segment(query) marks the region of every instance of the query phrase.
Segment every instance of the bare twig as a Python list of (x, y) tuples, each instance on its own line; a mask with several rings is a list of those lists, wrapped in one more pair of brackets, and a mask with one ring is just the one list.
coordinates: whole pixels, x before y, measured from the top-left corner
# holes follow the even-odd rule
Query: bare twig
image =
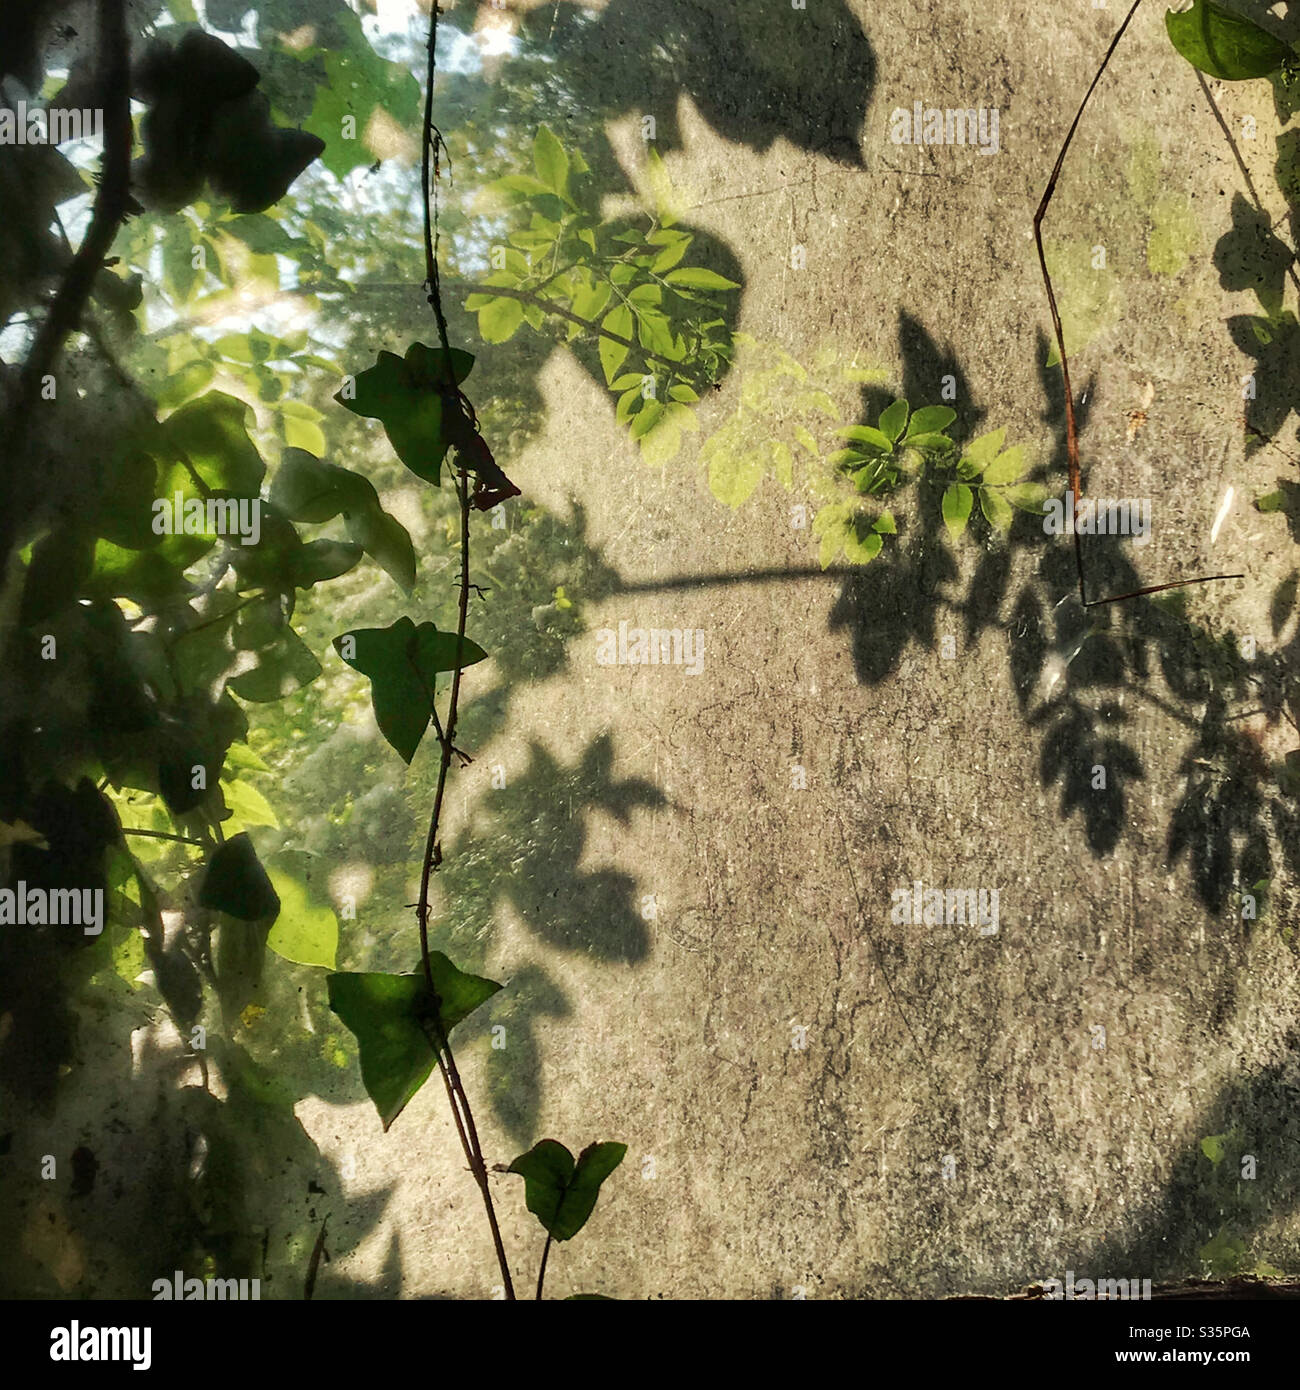
[(309, 1302), (313, 1297), (315, 1285), (322, 1256), (328, 1261), (328, 1255), (325, 1250), (325, 1243), (328, 1220), (327, 1215), (322, 1224), (315, 1241), (310, 1259), (304, 1287), (304, 1299)]

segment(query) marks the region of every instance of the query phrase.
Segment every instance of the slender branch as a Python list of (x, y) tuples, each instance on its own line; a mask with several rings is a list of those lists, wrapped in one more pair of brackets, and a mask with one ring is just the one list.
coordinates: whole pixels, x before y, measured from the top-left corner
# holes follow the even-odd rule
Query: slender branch
[(536, 1291), (536, 1300), (541, 1302), (543, 1294), (543, 1286), (549, 1253), (552, 1243), (552, 1235), (548, 1230), (540, 1265)]
[(125, 20), (125, 0), (98, 0), (97, 23), (106, 64), (101, 83), (105, 101), (105, 145), (103, 165), (89, 228), (42, 324), (21, 372), (17, 404), (20, 413), (30, 409), (66, 338), (78, 324), (96, 279), (128, 208), (132, 130), (129, 105), (130, 75), (129, 45)]
[(130, 166), (133, 134), (130, 110), (130, 55), (126, 21), (126, 0), (97, 0), (97, 26), (103, 62), (101, 85), (105, 107), (104, 157), (89, 228), (58, 289), (22, 367), (8, 413), (3, 442), (5, 475), (0, 487), (0, 557), (7, 553), (15, 530), (12, 486), (44, 378), (51, 373), (68, 334), (78, 326), (96, 279), (130, 205)]
[[(457, 470), (456, 487), (460, 516), (460, 550), (461, 556), (456, 657), (445, 727), (440, 723), (432, 698), (430, 704), (440, 750), (437, 784), (426, 840), (417, 913), (422, 965), (426, 984), (435, 1004), (429, 1031), (463, 1150), (482, 1197), (508, 1301), (515, 1301), (514, 1288), (490, 1190), (487, 1169), (467, 1093), (440, 1017), (440, 1002), (433, 979), (428, 934), (430, 879), (442, 862), (438, 835), (448, 774), (455, 750), (453, 741), (458, 714), (470, 588), (470, 497), (468, 472), (462, 463)], [(431, 156), (435, 157), (443, 139), (433, 122), (433, 95), (436, 72), (437, 0), (430, 12), (422, 152), (422, 195), (428, 300), (437, 321), (449, 396), (453, 394), (462, 403), (471, 422), (475, 419), (473, 408), (460, 391), (453, 370), (447, 326), (440, 295), (437, 218), (434, 203), (436, 191), (431, 178)]]
[[(684, 364), (666, 359), (648, 351), (632, 339), (613, 332), (593, 320), (587, 319), (556, 303), (532, 292), (509, 287), (484, 285), (469, 283), (464, 288), (466, 294), (481, 294), (512, 299), (541, 309), (546, 313), (570, 322), (597, 336), (619, 344), (631, 350), (644, 353), (646, 360), (679, 372)], [(353, 289), (378, 289), (409, 290), (409, 285), (403, 283), (362, 282)]]
[(196, 838), (153, 830), (124, 827), (122, 833), (126, 835), (139, 836), (158, 839), (196, 846), (201, 848), (205, 847), (205, 842)]
[(501, 286), (483, 286), (471, 285), (468, 292), (512, 299), (521, 303), (539, 307), (546, 313), (558, 317), (581, 327), (594, 334), (636, 351), (643, 352), (647, 361), (655, 362), (676, 372), (683, 366), (646, 350), (633, 340), (616, 333), (593, 321), (582, 317), (563, 307), (530, 292)]
[[(1081, 499), (1080, 470), (1076, 419), (1062, 324), (1045, 256), (1041, 225), (1057, 186), (1064, 161), (1087, 105), (1141, 2), (1135, 0), (1114, 36), (1073, 120), (1057, 158), (1033, 222), (1036, 247), (1047, 295), (1061, 363), (1065, 396), (1068, 478), (1076, 513)], [(1081, 539), (1077, 526), (1072, 528), (1080, 602), (1084, 609), (1199, 583), (1246, 577), (1242, 574), (1216, 575), (1152, 586), (1109, 598), (1087, 601)]]
[(325, 1243), (328, 1221), (328, 1214), (322, 1224), (315, 1241), (310, 1259), (304, 1287), (304, 1301), (310, 1301), (313, 1297), (320, 1262), (323, 1254), (328, 1259), (325, 1249)]

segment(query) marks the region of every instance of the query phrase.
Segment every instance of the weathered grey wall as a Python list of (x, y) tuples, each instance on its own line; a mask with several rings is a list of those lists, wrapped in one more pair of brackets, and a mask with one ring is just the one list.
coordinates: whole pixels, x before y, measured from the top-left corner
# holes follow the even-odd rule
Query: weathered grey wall
[[(1217, 1230), (1197, 1186), (1199, 1140), (1239, 1124), (1266, 1206), (1249, 1242), (1250, 1258), (1293, 1266), (1299, 1254), (1294, 1209), (1295, 957), (1279, 936), (1288, 898), (1257, 931), (1199, 904), (1184, 862), (1167, 872), (1164, 853), (1188, 735), (1152, 701), (1128, 701), (1126, 733), (1141, 758), (1115, 851), (1099, 857), (1037, 770), (1042, 731), (1026, 727), (1015, 697), (1012, 648), (1027, 635), (1007, 614), (968, 643), (961, 614), (939, 607), (930, 643), (912, 640), (884, 679), (865, 684), (854, 666), (911, 596), (905, 588), (857, 601), (832, 577), (614, 596), (588, 615), (590, 626), (700, 627), (707, 634), (704, 673), (597, 666), (592, 633), (578, 642), (573, 675), (532, 693), (523, 723), (566, 757), (612, 728), (619, 775), (655, 781), (669, 805), (599, 826), (586, 861), (630, 872), (658, 904), (646, 959), (624, 968), (544, 949), (520, 931), (502, 936), (500, 971), (540, 958), (581, 1002), (581, 1017), (546, 1022), (543, 1133), (577, 1144), (617, 1136), (631, 1147), (586, 1233), (551, 1263), (555, 1295), (588, 1287), (627, 1297), (900, 1295), (1007, 1289), (1070, 1269), (1115, 1277), (1200, 1269), (1196, 1252)], [(741, 328), (807, 361), (827, 342), (903, 381), (902, 313), (959, 362), (967, 398), (1040, 461), (1053, 454), (1036, 335), (1049, 328), (1030, 220), (1067, 125), (1121, 15), (1119, 7), (891, 3), (853, 4), (877, 64), (858, 170), (779, 142), (762, 154), (725, 139), (683, 99), (684, 148), (667, 165), (698, 206), (689, 217), (738, 250), (747, 278)], [(1171, 50), (1158, 3), (1141, 10), (1089, 112), (1047, 221), (1048, 235), (1104, 244), (1119, 234), (1096, 209), (1142, 141), (1160, 149), (1157, 200), (1173, 195), (1191, 250), (1190, 268), (1174, 276), (1111, 253), (1112, 319), (1075, 360), (1076, 389), (1092, 383), (1083, 447), (1092, 494), (1157, 498), (1154, 542), (1136, 554), (1142, 582), (1243, 568), (1248, 581), (1193, 590), (1190, 608), (1215, 628), (1268, 636), (1267, 599), (1292, 562), (1285, 530), (1248, 505), (1277, 475), (1276, 456), (1243, 457), (1238, 355), (1222, 323), (1254, 302), (1222, 291), (1210, 257), (1244, 181), (1193, 73)], [(551, 429), (518, 469), (525, 492), (561, 508), (572, 494), (588, 498), (593, 541), (630, 580), (815, 564), (807, 534), (791, 527), (789, 497), (770, 481), (735, 514), (714, 501), (690, 453), (661, 470), (645, 468), (578, 367), (558, 353), (546, 371)], [(372, 1114), (305, 1110), (310, 1130), (359, 1154), (358, 1189), (395, 1177), (405, 1292), (485, 1293), (493, 1269), (474, 1193), (432, 1087), (382, 1142)], [(916, 101), (1000, 108), (1000, 154), (890, 144), (889, 111)], [(891, 926), (889, 891), (917, 880), (1000, 889), (1001, 931)], [(1218, 96), (1230, 127), (1249, 112), (1274, 129), (1268, 86), (1248, 83)], [(705, 435), (734, 411), (745, 379), (737, 372), (702, 412)], [(1240, 143), (1268, 202), (1272, 138)], [(532, 1238), (510, 1179), (501, 1178), (512, 1245)], [(949, 599), (967, 593), (980, 548), (966, 545)], [(640, 156), (632, 123), (611, 133), (630, 172)], [(1237, 499), (1212, 547), (1209, 528), (1229, 484)], [(524, 739), (485, 752), (478, 765), (520, 757)], [(1150, 226), (1151, 197), (1125, 204), (1136, 224)], [(1147, 421), (1130, 444), (1128, 413), (1146, 404)], [(1011, 592), (1038, 561), (1019, 555)], [(807, 269), (790, 268), (793, 243), (807, 246)], [(944, 633), (956, 635), (957, 659), (939, 656)], [(807, 768), (807, 790), (791, 789), (794, 763)]]

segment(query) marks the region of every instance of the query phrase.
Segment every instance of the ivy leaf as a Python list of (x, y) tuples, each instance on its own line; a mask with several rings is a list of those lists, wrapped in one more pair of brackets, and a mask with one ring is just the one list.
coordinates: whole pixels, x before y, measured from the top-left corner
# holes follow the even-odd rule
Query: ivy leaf
[(243, 921), (258, 921), (275, 917), (280, 909), (280, 900), (246, 833), (242, 833), (224, 842), (210, 857), (199, 896), (199, 906), (226, 913)]
[(279, 914), (267, 938), (267, 946), (285, 959), (298, 964), (323, 967), (333, 970), (336, 960), (339, 936), (338, 920), (330, 907), (313, 903), (304, 884), (281, 870), (273, 870), (268, 877), (281, 903)]
[(945, 524), (954, 540), (959, 538), (965, 529), (971, 513), (973, 502), (972, 488), (963, 483), (953, 483), (945, 490), (942, 500), (942, 513)]
[(404, 528), (383, 510), (377, 493), (369, 480), (349, 470), (327, 463), (302, 449), (286, 448), (270, 490), (270, 502), (294, 522), (322, 523), (343, 512), (350, 540), (373, 558), (407, 593), (414, 586), (415, 562), (413, 544)]
[[(415, 342), (408, 350), (404, 359), (382, 350), (375, 365), (356, 376), (355, 391), (350, 397), (341, 391), (333, 398), (360, 417), (380, 419), (396, 452), (409, 469), (424, 480), (440, 486), (441, 463), (454, 439), (454, 419), (446, 407), (449, 390), (442, 351)], [(467, 377), (475, 361), (471, 354), (452, 348), (450, 364), (457, 386)]]
[(488, 653), (466, 637), (459, 662), (457, 658), (457, 635), (439, 631), (431, 621), (416, 625), (405, 616), (388, 628), (356, 630), (334, 638), (333, 645), (347, 663), (370, 679), (377, 723), (386, 740), (409, 765), (430, 722), (436, 675), (485, 660)]
[(291, 520), (297, 522), (322, 523), (335, 517), (346, 505), (346, 495), (341, 476), (345, 471), (325, 462), (300, 448), (285, 448), (268, 499)]
[(245, 427), (249, 409), (245, 402), (222, 392), (209, 392), (200, 398), (178, 409), (162, 423), (162, 436), (167, 449), (187, 461), (188, 470), (193, 470), (210, 490), (244, 498), (257, 498), (266, 468)]
[(256, 667), (229, 680), (229, 689), (242, 698), (257, 703), (271, 703), (314, 681), (321, 673), (320, 664), (301, 638), (287, 624), (273, 645), (257, 648), (259, 660)]
[(881, 413), (878, 423), (880, 431), (893, 443), (899, 439), (907, 423), (910, 408), (906, 401), (900, 399), (895, 401)]
[(507, 1171), (524, 1177), (526, 1205), (555, 1240), (569, 1240), (583, 1228), (594, 1209), (601, 1185), (624, 1158), (628, 1146), (620, 1143), (593, 1144), (583, 1150), (576, 1163), (568, 1149), (556, 1141), (547, 1139), (541, 1141), (530, 1150), (514, 1159)]
[(338, 577), (354, 568), (364, 554), (362, 545), (328, 540), (319, 540), (305, 544), (290, 557), (286, 576), (294, 588), (309, 588), (318, 583)]
[(347, 511), (345, 515), (349, 537), (364, 549), (408, 595), (414, 586), (416, 565), (413, 544), (409, 534), (399, 522), (380, 508), (376, 494), (373, 507)]
[(461, 972), (444, 954), (431, 950), (429, 960), (438, 1001), (430, 995), (423, 971), (404, 974), (368, 973), (333, 973), (326, 979), (330, 1007), (357, 1038), (363, 1083), (387, 1131), (432, 1071), (437, 1059), (428, 1032), (437, 1018), (446, 1037), (457, 1024), (503, 987), (497, 982)]
[(1166, 27), (1173, 45), (1193, 66), (1210, 75), (1224, 80), (1243, 80), (1268, 76), (1279, 69), (1293, 51), (1282, 41), (1240, 14), (1204, 0), (1194, 0), (1192, 9), (1181, 12), (1166, 11)]
[(325, 141), (310, 132), (276, 127), (270, 122), (270, 102), (261, 91), (251, 91), (237, 100), (220, 102), (212, 113), (204, 167), (214, 192), (240, 214), (261, 213), (284, 197), (291, 184), (326, 148)]

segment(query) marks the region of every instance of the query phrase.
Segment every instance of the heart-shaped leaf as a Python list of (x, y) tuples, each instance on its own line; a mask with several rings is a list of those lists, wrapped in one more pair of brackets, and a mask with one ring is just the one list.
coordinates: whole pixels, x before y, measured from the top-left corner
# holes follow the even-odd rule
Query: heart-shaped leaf
[(1267, 76), (1279, 69), (1292, 52), (1286, 44), (1242, 15), (1206, 0), (1194, 0), (1192, 8), (1182, 12), (1167, 11), (1165, 17), (1167, 31), (1175, 47), (1194, 67), (1214, 77), (1229, 80), (1243, 80)]
[(583, 1228), (594, 1209), (601, 1185), (623, 1159), (627, 1150), (626, 1144), (608, 1142), (590, 1145), (583, 1150), (576, 1163), (568, 1149), (555, 1140), (543, 1140), (511, 1163), (508, 1171), (524, 1177), (526, 1205), (555, 1240), (569, 1240)]
[(443, 953), (432, 951), (429, 957), (438, 1006), (429, 992), (423, 971), (405, 974), (367, 973), (334, 973), (327, 980), (330, 1007), (357, 1038), (363, 1083), (376, 1108), (386, 1131), (426, 1080), (437, 1060), (428, 1032), (437, 1018), (444, 1037), (470, 1013), (503, 987), (496, 982), (462, 972)]
[[(398, 457), (420, 478), (440, 486), (442, 462), (449, 448), (464, 431), (464, 420), (458, 417), (459, 403), (452, 395), (443, 351), (415, 342), (403, 359), (382, 350), (375, 365), (357, 375), (353, 392), (346, 387), (333, 398), (360, 417), (380, 419)], [(452, 348), (450, 369), (457, 385), (466, 379), (475, 361), (471, 354)]]
[(198, 901), (202, 907), (222, 912), (244, 921), (258, 921), (277, 916), (280, 910), (280, 900), (246, 832), (228, 840), (216, 850), (209, 861)]
[(325, 967), (332, 970), (336, 962), (339, 934), (338, 921), (332, 907), (312, 901), (305, 883), (282, 871), (272, 871), (271, 880), (281, 904), (279, 915), (267, 938), (267, 946), (285, 959), (299, 964)]
[(386, 629), (359, 629), (334, 638), (333, 646), (347, 663), (370, 679), (376, 720), (385, 738), (409, 765), (431, 719), (436, 676), (486, 660), (487, 652), (466, 637), (461, 646), (456, 634), (441, 631), (430, 621), (417, 626), (406, 616)]

